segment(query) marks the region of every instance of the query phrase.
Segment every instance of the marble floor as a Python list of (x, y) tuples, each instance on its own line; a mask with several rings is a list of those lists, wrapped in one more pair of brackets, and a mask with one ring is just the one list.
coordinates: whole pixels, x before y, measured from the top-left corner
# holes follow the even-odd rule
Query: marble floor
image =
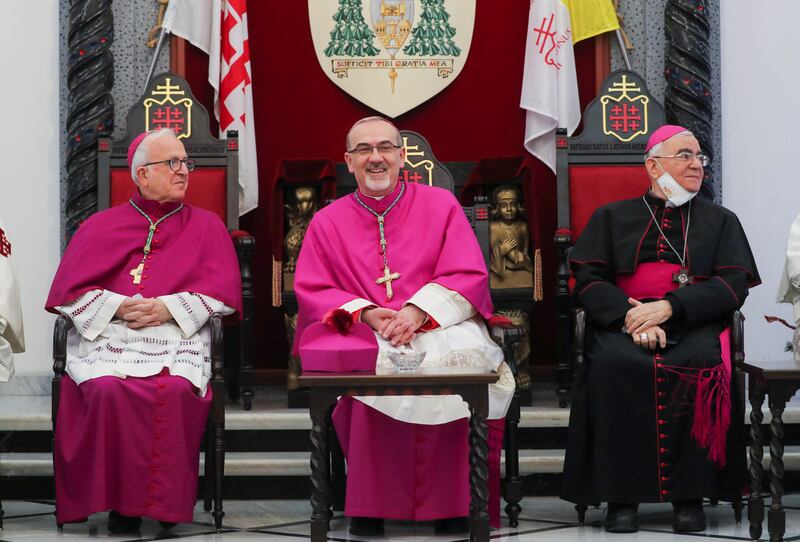
[[(274, 541), (309, 540), (310, 505), (305, 501), (226, 501), (224, 527), (222, 534), (215, 533), (210, 517), (199, 505), (193, 523), (179, 525), (168, 531), (162, 531), (157, 523), (146, 519), (138, 536), (124, 535), (109, 535), (106, 529), (106, 514), (95, 514), (86, 523), (66, 525), (62, 534), (57, 532), (53, 515), (54, 506), (51, 502), (6, 501), (3, 505), (5, 512), (5, 527), (0, 533), (0, 542), (34, 541), (38, 542), (95, 540), (99, 538), (123, 541), (148, 541), (170, 539), (235, 542), (240, 541)], [(492, 532), (491, 539), (524, 542), (604, 541), (611, 540), (665, 542), (672, 540), (689, 540), (693, 537), (721, 540), (749, 540), (747, 522), (736, 526), (730, 505), (706, 506), (709, 529), (703, 533), (677, 535), (671, 532), (671, 507), (667, 505), (642, 505), (639, 516), (640, 532), (632, 535), (610, 535), (602, 529), (603, 509), (589, 509), (584, 527), (577, 525), (574, 510), (570, 504), (551, 497), (524, 498), (520, 526), (515, 529), (505, 527)], [(467, 542), (468, 536), (435, 536), (431, 524), (388, 522), (384, 541), (420, 542), (430, 540)], [(786, 497), (787, 519), (786, 540), (800, 540), (800, 495)], [(346, 519), (337, 514), (328, 540), (338, 541), (359, 539), (348, 535)], [(768, 538), (765, 524), (762, 539)]]

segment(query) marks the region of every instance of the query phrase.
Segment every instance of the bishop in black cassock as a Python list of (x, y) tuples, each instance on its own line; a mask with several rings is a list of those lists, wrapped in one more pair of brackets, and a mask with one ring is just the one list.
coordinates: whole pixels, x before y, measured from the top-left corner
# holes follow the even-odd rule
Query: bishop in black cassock
[(640, 502), (672, 502), (675, 508), (674, 525), (675, 531), (696, 531), (706, 529), (701, 498), (712, 497), (728, 500), (742, 493), (746, 480), (745, 438), (741, 402), (731, 366), (728, 327), (730, 314), (743, 305), (749, 288), (761, 283), (746, 236), (734, 212), (708, 201), (692, 197), (699, 191), (706, 159), (693, 135), (681, 127), (664, 126), (651, 136), (645, 165), (653, 185), (643, 196), (597, 208), (570, 255), (575, 281), (574, 296), (590, 318), (585, 371), (576, 377), (561, 497), (579, 504), (609, 503), (605, 529), (611, 532), (637, 531), (636, 509)]

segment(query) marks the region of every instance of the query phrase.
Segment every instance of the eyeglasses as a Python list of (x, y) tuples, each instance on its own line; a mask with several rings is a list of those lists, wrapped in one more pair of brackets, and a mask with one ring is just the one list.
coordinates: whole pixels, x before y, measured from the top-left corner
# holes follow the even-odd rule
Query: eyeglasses
[(696, 158), (700, 163), (704, 167), (708, 165), (709, 161), (709, 156), (702, 154), (698, 154), (696, 155), (689, 152), (683, 152), (675, 155), (659, 156), (653, 156), (650, 158), (673, 158), (677, 159), (680, 163), (686, 164), (692, 162)]
[(146, 166), (164, 163), (168, 164), (170, 169), (174, 172), (180, 171), (182, 164), (186, 166), (187, 170), (190, 172), (194, 170), (195, 166), (195, 161), (191, 159), (168, 159), (170, 160), (165, 160), (147, 163), (142, 166)]
[(387, 155), (392, 153), (396, 149), (402, 148), (401, 146), (388, 142), (383, 142), (376, 145), (362, 144), (357, 145), (354, 149), (346, 151), (351, 154), (355, 154), (359, 156), (364, 157), (371, 155), (375, 148), (382, 155)]

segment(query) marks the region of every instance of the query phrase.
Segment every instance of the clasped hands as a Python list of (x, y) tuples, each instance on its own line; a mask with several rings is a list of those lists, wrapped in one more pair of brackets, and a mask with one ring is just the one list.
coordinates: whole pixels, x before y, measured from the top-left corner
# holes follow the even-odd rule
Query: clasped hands
[(389, 341), (393, 346), (401, 346), (409, 343), (418, 329), (423, 325), (427, 317), (426, 313), (411, 303), (397, 311), (392, 309), (379, 307), (369, 307), (364, 309), (361, 314), (361, 320), (372, 328), (385, 339)]
[(657, 346), (666, 347), (666, 331), (659, 326), (672, 316), (672, 306), (668, 301), (662, 300), (644, 303), (632, 298), (628, 298), (628, 303), (633, 306), (626, 314), (624, 328), (631, 336), (635, 345), (654, 350)]
[(130, 329), (139, 329), (147, 327), (158, 326), (171, 320), (172, 316), (165, 304), (162, 300), (155, 298), (133, 298), (129, 297), (120, 305), (115, 314), (116, 317), (122, 319)]

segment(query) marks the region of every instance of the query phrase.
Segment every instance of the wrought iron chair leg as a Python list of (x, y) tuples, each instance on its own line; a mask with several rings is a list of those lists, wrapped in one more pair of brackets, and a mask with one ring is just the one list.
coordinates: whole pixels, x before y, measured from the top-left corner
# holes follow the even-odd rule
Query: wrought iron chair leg
[(732, 506), (734, 511), (735, 519), (736, 524), (740, 524), (742, 520), (743, 504), (743, 500), (741, 495), (733, 499)]
[(584, 525), (587, 508), (588, 508), (587, 505), (582, 504), (578, 504), (574, 506), (578, 516), (578, 522), (580, 525)]
[(505, 511), (509, 519), (509, 525), (516, 528), (519, 524), (519, 517), (522, 509), (519, 503), (522, 498), (522, 480), (519, 473), (518, 428), (520, 416), (519, 392), (516, 391), (506, 415), (505, 442), (505, 456), (506, 470), (503, 482), (503, 497), (507, 503)]
[(224, 514), (223, 505), (224, 466), (225, 458), (224, 437), (225, 425), (225, 392), (224, 369), (224, 338), (221, 315), (215, 314), (210, 318), (212, 379), (211, 386), (213, 394), (210, 416), (207, 449), (213, 459), (213, 469), (209, 472), (211, 480), (209, 485), (213, 487), (213, 509), (212, 513), (217, 533), (221, 532)]
[(204, 511), (209, 513), (212, 509), (213, 491), (213, 482), (214, 484), (213, 472), (214, 462), (212, 429), (210, 419), (206, 426), (204, 460), (204, 482), (203, 486), (204, 494)]

